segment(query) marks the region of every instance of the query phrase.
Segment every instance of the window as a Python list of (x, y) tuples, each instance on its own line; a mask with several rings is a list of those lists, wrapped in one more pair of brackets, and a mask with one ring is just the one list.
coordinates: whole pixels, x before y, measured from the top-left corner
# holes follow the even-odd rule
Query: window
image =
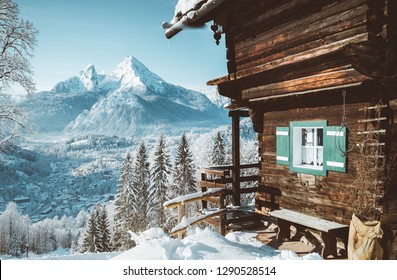
[(345, 127), (327, 126), (327, 121), (309, 121), (307, 122), (291, 122), (289, 127), (277, 127), (276, 134), (277, 164), (290, 165), (290, 170), (294, 172), (325, 176), (328, 171), (346, 172), (346, 159), (343, 154), (345, 149), (346, 137)]
[(322, 169), (323, 163), (323, 128), (312, 128), (294, 128), (294, 148), (294, 160), (293, 165), (299, 167), (315, 169)]

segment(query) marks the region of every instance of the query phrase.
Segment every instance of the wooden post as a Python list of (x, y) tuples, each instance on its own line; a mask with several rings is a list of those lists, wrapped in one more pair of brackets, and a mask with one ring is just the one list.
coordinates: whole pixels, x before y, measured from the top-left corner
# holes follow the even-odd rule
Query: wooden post
[(232, 173), (232, 178), (233, 206), (240, 206), (240, 111), (231, 111), (228, 115), (232, 117), (232, 162), (233, 166)]
[[(226, 212), (225, 214), (221, 214), (220, 217), (219, 230), (221, 235), (222, 233), (223, 237), (226, 233)], [(226, 208), (225, 203), (225, 193), (222, 193), (219, 197), (219, 205), (220, 209), (224, 209)]]
[[(205, 181), (206, 183), (207, 179), (207, 174), (205, 173), (201, 173), (201, 181)], [(201, 201), (202, 203), (202, 209), (206, 209), (207, 207), (207, 201), (203, 200)], [(206, 187), (201, 187), (201, 191), (203, 192), (207, 191), (207, 187), (205, 186)]]
[(320, 235), (323, 241), (323, 247), (321, 252), (321, 256), (325, 259), (329, 256), (331, 255), (332, 256), (335, 258), (337, 257), (337, 249), (336, 242), (337, 242), (335, 234), (333, 231), (329, 231), (331, 232), (321, 232), (321, 235)]
[[(179, 206), (178, 204), (178, 223), (179, 225), (182, 221), (182, 220), (185, 215), (185, 206), (184, 204), (180, 204)], [(184, 232), (180, 232), (179, 234), (178, 232), (178, 237), (179, 239), (183, 239), (184, 236)]]

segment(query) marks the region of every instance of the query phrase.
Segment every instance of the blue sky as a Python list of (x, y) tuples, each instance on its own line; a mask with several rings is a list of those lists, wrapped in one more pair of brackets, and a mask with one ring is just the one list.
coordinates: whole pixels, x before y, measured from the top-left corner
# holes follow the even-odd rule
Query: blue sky
[(165, 38), (161, 23), (171, 20), (177, 0), (116, 0), (112, 1), (94, 0), (14, 0), (19, 6), (22, 18), (31, 20), (39, 31), (38, 44), (35, 50), (35, 56), (31, 61), (35, 72), (34, 77), (38, 91), (50, 90), (57, 82), (78, 74), (82, 70), (89, 64), (94, 64), (98, 72), (104, 71), (109, 74), (123, 58), (130, 55), (136, 57), (151, 70), (169, 82), (188, 87), (205, 87), (206, 81), (226, 74), (225, 49), (223, 42), (217, 47), (209, 27), (198, 30), (186, 30), (169, 40)]

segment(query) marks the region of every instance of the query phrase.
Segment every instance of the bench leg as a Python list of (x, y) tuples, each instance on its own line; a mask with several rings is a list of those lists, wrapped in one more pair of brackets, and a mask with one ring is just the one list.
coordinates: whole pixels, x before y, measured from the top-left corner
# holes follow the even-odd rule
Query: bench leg
[(279, 228), (278, 234), (277, 238), (280, 243), (286, 239), (290, 239), (291, 232), (290, 225), (291, 227), (291, 223), (287, 221), (281, 219), (277, 219), (277, 224)]
[(321, 237), (323, 241), (324, 245), (321, 254), (321, 255), (325, 260), (328, 256), (332, 255), (333, 257), (337, 257), (337, 250), (336, 237), (335, 233), (331, 232), (321, 232)]

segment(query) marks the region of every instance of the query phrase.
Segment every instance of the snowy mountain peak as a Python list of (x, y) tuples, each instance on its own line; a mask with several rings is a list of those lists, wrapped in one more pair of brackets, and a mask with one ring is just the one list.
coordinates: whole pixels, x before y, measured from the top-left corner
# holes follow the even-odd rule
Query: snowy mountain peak
[(128, 56), (120, 63), (119, 63), (113, 72), (113, 74), (116, 78), (120, 80), (121, 84), (120, 88), (131, 88), (142, 91), (148, 89), (154, 92), (160, 92), (160, 93), (164, 91), (164, 85), (166, 82), (158, 76), (152, 72), (141, 62), (133, 56)]
[(79, 77), (84, 86), (87, 91), (94, 91), (97, 89), (99, 82), (98, 75), (95, 69), (94, 65), (91, 64), (87, 66), (85, 70), (81, 72)]
[(62, 81), (56, 84), (51, 91), (53, 92), (66, 93), (91, 92), (97, 91), (100, 83), (104, 79), (105, 75), (99, 75), (96, 71), (94, 65), (90, 64), (82, 71), (76, 76), (69, 78), (68, 80)]

